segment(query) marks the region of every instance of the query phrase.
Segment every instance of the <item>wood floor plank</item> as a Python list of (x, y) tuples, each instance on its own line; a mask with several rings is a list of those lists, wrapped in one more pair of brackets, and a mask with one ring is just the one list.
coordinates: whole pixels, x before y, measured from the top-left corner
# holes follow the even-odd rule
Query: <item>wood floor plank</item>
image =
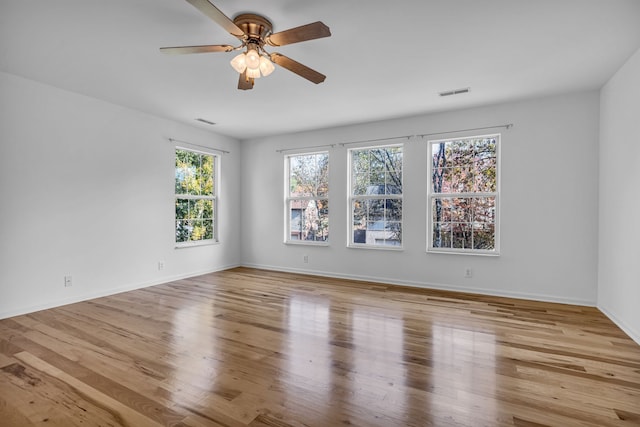
[[(162, 425), (146, 417), (130, 407), (104, 394), (70, 375), (32, 355), (27, 352), (17, 353), (16, 358), (23, 362), (27, 365), (41, 373), (54, 378), (65, 384), (71, 390), (85, 401), (91, 403), (96, 407), (108, 412), (112, 418), (112, 422), (125, 425), (158, 426)], [(65, 407), (70, 408), (74, 406), (78, 407), (81, 411), (87, 412), (89, 410), (75, 402), (75, 405), (65, 405)]]
[(202, 427), (421, 426), (550, 426), (575, 427), (640, 426), (640, 348), (596, 308), (422, 289), (244, 268), (237, 268), (7, 319), (0, 320), (0, 426), (173, 426)]

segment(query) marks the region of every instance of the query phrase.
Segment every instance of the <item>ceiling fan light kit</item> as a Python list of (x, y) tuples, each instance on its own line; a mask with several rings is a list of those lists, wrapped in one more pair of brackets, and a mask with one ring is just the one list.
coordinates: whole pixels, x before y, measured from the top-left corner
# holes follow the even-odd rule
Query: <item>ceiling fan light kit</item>
[(323, 82), (326, 76), (310, 68), (279, 53), (270, 53), (265, 50), (264, 45), (276, 47), (331, 36), (329, 27), (320, 21), (276, 33), (272, 33), (272, 25), (270, 21), (260, 15), (252, 14), (240, 14), (232, 21), (208, 0), (186, 0), (205, 15), (221, 26), (233, 36), (241, 40), (241, 45), (235, 47), (228, 45), (185, 46), (160, 48), (161, 52), (169, 54), (188, 54), (195, 53), (228, 52), (238, 50), (245, 50), (230, 61), (231, 66), (240, 74), (238, 89), (245, 90), (252, 89), (256, 78), (265, 77), (271, 74), (275, 68), (274, 63), (316, 84)]
[(256, 57), (253, 50), (246, 53), (242, 53), (233, 58), (230, 62), (231, 66), (239, 73), (241, 74), (247, 71), (247, 76), (254, 78), (259, 78), (261, 75), (266, 77), (272, 73), (275, 69), (275, 67), (271, 61), (264, 56), (259, 55)]

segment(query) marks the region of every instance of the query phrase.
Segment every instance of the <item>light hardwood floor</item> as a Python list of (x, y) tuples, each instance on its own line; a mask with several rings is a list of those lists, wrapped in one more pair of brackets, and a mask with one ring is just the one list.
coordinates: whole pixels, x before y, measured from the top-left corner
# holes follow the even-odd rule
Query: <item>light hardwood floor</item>
[(415, 289), (243, 268), (238, 268), (0, 321), (0, 426), (224, 426), (231, 427), (344, 426), (640, 426), (640, 348), (595, 308)]

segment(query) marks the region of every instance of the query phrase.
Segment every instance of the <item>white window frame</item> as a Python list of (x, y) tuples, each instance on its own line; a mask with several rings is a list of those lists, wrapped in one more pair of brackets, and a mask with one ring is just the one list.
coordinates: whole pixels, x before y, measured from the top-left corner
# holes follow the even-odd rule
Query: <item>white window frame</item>
[[(427, 190), (427, 252), (470, 255), (500, 256), (500, 193), (501, 161), (500, 157), (501, 145), (501, 133), (496, 134), (477, 135), (449, 138), (428, 141), (427, 160), (427, 177), (428, 181)], [(447, 193), (435, 193), (433, 190), (433, 184), (432, 180), (433, 172), (433, 149), (434, 145), (443, 142), (466, 140), (485, 139), (489, 139), (494, 137), (496, 141), (496, 191), (492, 192), (469, 192)], [(494, 215), (494, 250), (467, 248), (445, 248), (433, 247), (433, 207), (435, 198), (481, 198), (484, 197), (491, 197), (495, 198)]]
[(291, 158), (296, 157), (319, 155), (326, 155), (328, 164), (327, 179), (328, 181), (330, 166), (330, 154), (328, 150), (323, 151), (299, 152), (284, 155), (285, 171), (285, 189), (284, 212), (285, 219), (284, 234), (284, 244), (302, 245), (325, 246), (329, 246), (330, 233), (326, 240), (297, 240), (291, 238), (291, 201), (298, 200), (312, 201), (317, 200), (327, 200), (329, 208), (331, 207), (329, 182), (327, 182), (328, 191), (326, 195), (322, 197), (308, 196), (292, 196), (290, 191), (291, 173)]
[[(402, 182), (404, 182), (404, 143), (398, 144), (390, 144), (367, 146), (360, 146), (349, 149), (347, 158), (348, 164), (348, 198), (347, 202), (348, 216), (348, 228), (347, 247), (361, 249), (386, 250), (403, 250), (403, 240), (402, 238), (399, 245), (376, 244), (358, 243), (354, 242), (354, 202), (357, 200), (368, 200), (391, 199), (400, 200), (404, 210), (404, 186), (402, 183), (402, 194), (397, 194), (355, 195), (353, 190), (355, 181), (353, 163), (353, 153), (357, 151), (382, 149), (391, 148), (401, 148), (402, 154), (402, 164), (401, 168), (402, 178)], [(404, 213), (403, 211), (400, 221), (402, 233), (404, 232)]]
[[(176, 237), (177, 220), (175, 209), (174, 212), (173, 230), (175, 247), (180, 248), (217, 244), (219, 243), (218, 234), (219, 191), (220, 185), (220, 155), (210, 152), (180, 146), (176, 146), (174, 152), (174, 204), (178, 199), (195, 200), (212, 200), (212, 229), (213, 235), (211, 239), (193, 240), (182, 242), (177, 242)], [(191, 152), (204, 156), (211, 156), (213, 161), (213, 195), (200, 195), (180, 194), (175, 192), (175, 166), (178, 150)]]

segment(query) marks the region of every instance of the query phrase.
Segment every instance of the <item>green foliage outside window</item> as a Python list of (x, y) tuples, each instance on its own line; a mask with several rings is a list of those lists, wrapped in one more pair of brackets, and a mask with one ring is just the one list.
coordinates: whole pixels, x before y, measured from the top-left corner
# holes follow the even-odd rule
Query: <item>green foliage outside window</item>
[(181, 243), (214, 239), (215, 186), (215, 159), (213, 155), (200, 153), (182, 149), (176, 149), (175, 178), (175, 222), (176, 242)]

